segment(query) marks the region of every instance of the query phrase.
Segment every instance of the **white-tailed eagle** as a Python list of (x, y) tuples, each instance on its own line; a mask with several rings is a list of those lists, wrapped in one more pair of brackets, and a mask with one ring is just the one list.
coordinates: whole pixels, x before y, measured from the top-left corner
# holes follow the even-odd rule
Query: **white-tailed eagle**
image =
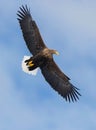
[[(24, 64), (25, 62), (25, 69), (27, 66), (27, 70), (24, 71), (28, 71), (26, 72), (30, 73), (34, 70), (37, 71), (36, 68), (40, 68), (43, 75), (45, 79), (50, 85), (53, 89), (57, 91), (62, 97), (66, 99), (66, 101), (77, 101), (81, 95), (78, 91), (79, 91), (79, 89), (72, 85), (69, 80), (70, 80), (60, 69), (55, 62), (53, 58), (53, 54), (58, 54), (56, 55), (60, 54), (55, 50), (47, 48), (47, 47), (44, 43), (41, 36), (38, 28), (30, 13), (30, 9), (28, 9), (27, 5), (25, 6), (20, 7), (20, 9), (17, 14), (20, 25), (23, 35), (24, 39), (29, 50), (32, 54), (34, 56), (29, 57), (25, 57), (23, 61)], [(22, 64), (23, 68), (24, 70), (24, 66)]]

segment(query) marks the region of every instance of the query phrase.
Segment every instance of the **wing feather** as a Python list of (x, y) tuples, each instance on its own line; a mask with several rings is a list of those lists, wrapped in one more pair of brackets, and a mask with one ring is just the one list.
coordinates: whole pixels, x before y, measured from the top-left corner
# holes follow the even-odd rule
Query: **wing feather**
[(81, 95), (78, 91), (80, 90), (74, 86), (69, 82), (69, 78), (62, 72), (53, 60), (53, 59), (51, 60), (50, 61), (46, 63), (46, 65), (41, 68), (41, 71), (43, 75), (44, 76), (46, 81), (51, 85), (53, 89), (57, 91), (64, 99), (65, 97), (65, 100), (71, 102), (71, 101), (73, 102), (78, 100)]
[(28, 9), (27, 4), (24, 8), (24, 6), (20, 7), (20, 9), (17, 14), (18, 15), (18, 19), (20, 24), (20, 28), (21, 27), (24, 38), (24, 39), (29, 50), (33, 55), (35, 55), (39, 52), (46, 47), (46, 46), (43, 41), (38, 28), (35, 22), (32, 18), (31, 14), (30, 13), (30, 9)]

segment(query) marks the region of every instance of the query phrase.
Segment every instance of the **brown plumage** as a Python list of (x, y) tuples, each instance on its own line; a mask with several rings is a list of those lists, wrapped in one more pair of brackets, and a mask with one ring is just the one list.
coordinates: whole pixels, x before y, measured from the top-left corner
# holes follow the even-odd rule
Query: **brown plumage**
[(70, 80), (59, 68), (56, 64), (53, 58), (53, 54), (58, 54), (58, 52), (56, 50), (48, 49), (44, 43), (41, 36), (39, 32), (39, 30), (35, 22), (32, 18), (31, 14), (30, 13), (30, 8), (29, 10), (27, 6), (22, 6), (18, 12), (17, 14), (20, 25), (23, 35), (24, 39), (29, 50), (32, 54), (33, 56), (29, 59), (24, 62), (26, 62), (26, 66), (28, 66), (29, 71), (33, 70), (38, 67), (40, 68), (42, 73), (45, 78), (46, 81), (50, 84), (52, 88), (58, 92), (61, 96), (70, 102), (71, 101), (77, 101), (77, 98), (78, 100), (80, 95), (79, 91), (78, 93), (79, 89), (72, 85), (69, 81)]

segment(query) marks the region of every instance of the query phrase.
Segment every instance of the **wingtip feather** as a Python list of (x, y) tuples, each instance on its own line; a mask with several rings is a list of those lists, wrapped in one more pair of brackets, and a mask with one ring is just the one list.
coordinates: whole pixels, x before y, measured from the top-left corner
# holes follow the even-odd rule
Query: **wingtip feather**
[(72, 101), (73, 102), (77, 102), (75, 101), (79, 100), (79, 96), (81, 96), (81, 95), (78, 91), (80, 90), (74, 86), (71, 84), (70, 83), (71, 87), (70, 85), (71, 89), (71, 91), (69, 91), (65, 97), (65, 100), (71, 102)]
[(31, 16), (30, 11), (30, 7), (29, 9), (27, 5), (24, 6), (23, 4), (20, 8), (19, 6), (19, 9), (17, 13), (18, 18), (17, 18), (19, 21), (22, 20), (27, 16)]

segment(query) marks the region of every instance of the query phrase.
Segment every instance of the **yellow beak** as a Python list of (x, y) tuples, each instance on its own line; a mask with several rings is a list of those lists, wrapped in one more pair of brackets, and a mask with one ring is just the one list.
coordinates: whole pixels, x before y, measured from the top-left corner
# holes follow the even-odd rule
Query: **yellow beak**
[(54, 52), (56, 53), (54, 54), (59, 55), (59, 52), (57, 51)]

